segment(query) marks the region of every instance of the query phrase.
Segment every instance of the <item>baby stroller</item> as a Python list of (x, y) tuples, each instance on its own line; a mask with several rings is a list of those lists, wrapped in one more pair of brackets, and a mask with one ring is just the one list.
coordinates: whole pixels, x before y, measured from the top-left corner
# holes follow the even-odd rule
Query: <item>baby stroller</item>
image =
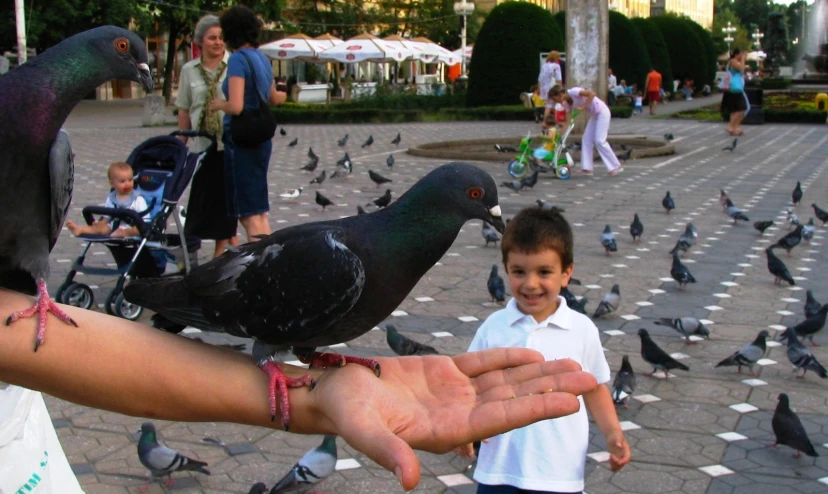
[[(90, 226), (95, 221), (94, 214), (110, 217), (118, 228), (120, 221), (138, 228), (139, 237), (113, 238), (106, 235), (84, 235), (80, 237), (87, 244), (57, 291), (56, 300), (65, 304), (88, 309), (94, 304), (93, 290), (87, 285), (73, 280), (77, 273), (105, 276), (118, 275), (115, 286), (106, 299), (104, 305), (106, 313), (131, 320), (139, 319), (144, 308), (125, 301), (122, 291), (127, 279), (159, 277), (164, 274), (169, 260), (187, 272), (197, 263), (197, 252), (201, 244), (200, 238), (185, 237), (180, 219), (173, 212), (206, 153), (189, 153), (186, 146), (177, 136), (208, 137), (215, 143), (215, 137), (204, 132), (188, 131), (176, 131), (169, 135), (150, 138), (135, 148), (127, 159), (135, 175), (135, 189), (146, 201), (149, 210), (140, 212), (127, 209), (89, 206), (83, 208), (83, 217)], [(109, 249), (118, 268), (92, 267), (83, 264), (92, 244), (103, 244)], [(178, 231), (174, 234), (166, 234), (167, 219), (172, 215)], [(152, 220), (147, 223), (142, 220), (148, 212)]]
[(577, 110), (573, 110), (568, 126), (562, 134), (556, 132), (552, 137), (544, 136), (536, 137), (542, 144), (532, 150), (531, 146), (533, 138), (528, 136), (521, 139), (519, 147), (521, 154), (517, 155), (508, 165), (507, 169), (511, 176), (517, 179), (522, 178), (536, 169), (541, 172), (553, 172), (558, 179), (565, 180), (571, 177), (571, 170), (574, 165), (574, 161), (569, 152), (566, 141), (574, 128), (576, 118), (580, 112)]

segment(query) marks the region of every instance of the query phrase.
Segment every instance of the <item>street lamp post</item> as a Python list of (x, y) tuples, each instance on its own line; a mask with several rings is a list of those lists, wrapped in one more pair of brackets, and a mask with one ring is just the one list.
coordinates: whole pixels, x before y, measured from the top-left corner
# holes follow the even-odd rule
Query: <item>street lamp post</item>
[(764, 33), (760, 32), (758, 28), (759, 27), (755, 27), (753, 32), (752, 34), (752, 38), (754, 42), (754, 45), (761, 50), (761, 41), (764, 36)]
[(732, 34), (736, 32), (738, 28), (736, 28), (731, 25), (731, 21), (727, 21), (727, 26), (722, 28), (722, 30), (726, 36), (723, 40), (727, 43), (728, 49), (728, 55), (731, 51), (731, 44), (734, 40)]
[(467, 17), (473, 13), (474, 8), (474, 4), (470, 3), (465, 0), (461, 0), (463, 1), (454, 3), (453, 7), (456, 14), (461, 16), (461, 76), (459, 77), (465, 78), (467, 77), (466, 72), (466, 53)]

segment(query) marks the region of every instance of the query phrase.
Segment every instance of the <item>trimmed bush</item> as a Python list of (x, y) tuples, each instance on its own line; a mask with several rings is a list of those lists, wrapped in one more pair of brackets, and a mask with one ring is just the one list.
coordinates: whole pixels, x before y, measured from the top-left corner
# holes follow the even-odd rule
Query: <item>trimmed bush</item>
[(797, 123), (820, 124), (825, 124), (828, 115), (828, 111), (810, 110), (787, 110), (765, 109), (765, 122), (770, 123)]
[(662, 86), (667, 93), (673, 93), (672, 76), (673, 72), (666, 43), (658, 27), (647, 18), (636, 17), (630, 20), (633, 25), (638, 31), (643, 41), (648, 53), (651, 65), (662, 75)]
[(705, 79), (695, 79), (695, 87), (699, 89), (705, 84), (709, 84), (712, 88), (714, 82), (717, 69), (717, 51), (711, 36), (710, 32), (694, 21), (687, 18), (682, 18), (694, 32), (695, 31), (704, 48)]
[(626, 16), (615, 11), (609, 11), (609, 67), (612, 68), (619, 82), (623, 78), (630, 87), (633, 83), (637, 83), (640, 90), (644, 92), (644, 85), (650, 64), (650, 58), (644, 40), (639, 32)]
[(566, 10), (562, 10), (553, 14), (553, 18), (558, 28), (562, 38), (562, 46), (564, 52), (566, 49)]
[(791, 87), (792, 83), (791, 79), (781, 78), (766, 78), (761, 80), (761, 85), (763, 89), (787, 89)]
[(690, 78), (697, 82), (707, 79), (706, 50), (698, 35), (686, 20), (673, 15), (664, 15), (650, 18), (651, 22), (659, 29), (665, 41), (670, 58), (672, 73), (671, 77), (664, 75), (668, 78)]
[(629, 106), (612, 106), (609, 107), (611, 114), (611, 118), (631, 118), (633, 111), (633, 107)]
[(524, 2), (508, 2), (498, 5), (490, 11), (477, 37), (469, 69), (470, 76), (466, 104), (473, 107), (480, 106), (515, 104), (522, 92), (527, 92), (532, 85), (536, 84), (540, 68), (539, 56), (540, 52), (563, 48), (563, 40), (558, 28), (549, 11), (536, 5)]

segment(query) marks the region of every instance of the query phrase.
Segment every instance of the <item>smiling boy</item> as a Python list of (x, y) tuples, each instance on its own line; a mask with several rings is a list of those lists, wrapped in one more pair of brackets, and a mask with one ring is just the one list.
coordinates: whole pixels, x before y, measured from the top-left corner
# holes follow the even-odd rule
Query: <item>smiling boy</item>
[[(508, 225), (501, 242), (502, 256), (513, 297), (505, 308), (490, 315), (478, 330), (470, 346), (470, 351), (513, 346), (532, 348), (542, 353), (547, 360), (567, 358), (577, 361), (584, 370), (593, 374), (600, 385), (578, 399), (587, 406), (574, 414), (553, 420), (546, 420), (492, 438), (482, 444), (474, 477), (479, 484), (477, 494), (578, 493), (584, 490), (584, 468), (588, 442), (588, 411), (605, 437), (610, 455), (610, 467), (617, 472), (630, 460), (630, 450), (619, 423), (611, 396), (606, 385), (611, 376), (596, 327), (589, 318), (568, 308), (559, 291), (568, 284), (573, 271), (573, 235), (570, 225), (560, 213), (535, 207), (523, 209)], [(457, 450), (462, 456), (471, 456), (471, 444)]]

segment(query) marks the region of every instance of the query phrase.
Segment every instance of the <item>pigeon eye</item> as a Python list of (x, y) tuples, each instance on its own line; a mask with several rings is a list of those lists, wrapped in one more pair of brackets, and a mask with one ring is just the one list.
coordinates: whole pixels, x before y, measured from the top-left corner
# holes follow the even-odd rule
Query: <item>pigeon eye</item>
[(484, 196), (484, 192), (482, 188), (476, 187), (472, 187), (467, 190), (467, 193), (468, 197), (474, 200), (479, 200)]
[(117, 38), (119, 39), (115, 40), (115, 45), (116, 49), (120, 52), (127, 52), (129, 49), (129, 43), (127, 39), (125, 38)]

